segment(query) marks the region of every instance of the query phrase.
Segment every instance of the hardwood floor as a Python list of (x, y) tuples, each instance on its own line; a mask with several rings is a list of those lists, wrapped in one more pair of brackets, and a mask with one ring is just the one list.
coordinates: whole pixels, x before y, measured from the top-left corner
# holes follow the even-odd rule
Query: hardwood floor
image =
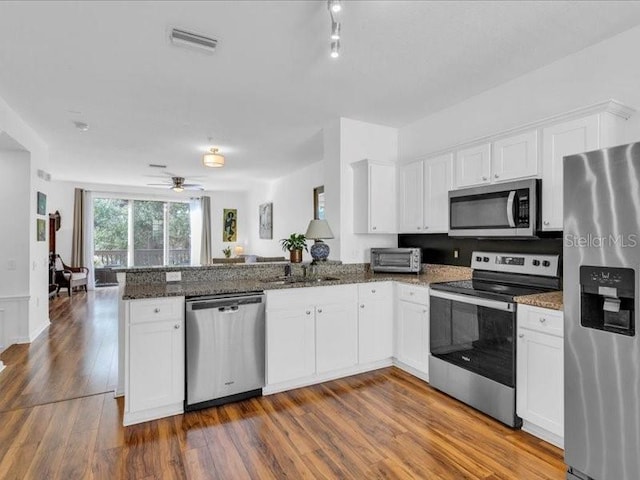
[[(15, 406), (0, 413), (0, 479), (186, 479), (418, 478), (423, 479), (564, 479), (562, 451), (523, 432), (510, 429), (439, 392), (399, 369), (389, 368), (323, 384), (122, 428), (122, 399), (115, 400), (112, 393), (86, 394), (93, 388), (112, 382), (113, 356), (97, 353), (106, 347), (97, 340), (106, 311), (115, 316), (115, 298), (110, 292), (92, 294), (74, 299), (74, 313), (61, 306), (56, 321), (69, 324), (70, 331), (84, 332), (83, 338), (72, 341), (49, 333), (47, 342), (29, 359), (20, 356), (23, 368), (35, 371), (33, 379), (14, 364), (0, 375), (1, 395)], [(85, 397), (22, 408), (19, 394), (4, 395), (4, 387), (11, 387), (14, 375), (23, 386), (15, 391), (38, 388), (52, 388), (59, 393), (41, 392), (38, 400), (60, 397), (62, 392), (84, 392)], [(60, 356), (58, 341), (85, 352), (75, 358), (86, 365), (73, 370), (82, 380), (72, 381), (73, 375), (55, 373), (60, 366), (71, 367)], [(56, 382), (46, 379), (48, 375), (62, 375)], [(84, 328), (72, 325), (80, 319), (83, 314)], [(2, 354), (8, 364), (13, 357)], [(48, 365), (38, 365), (35, 356)], [(100, 369), (94, 364), (105, 362)]]

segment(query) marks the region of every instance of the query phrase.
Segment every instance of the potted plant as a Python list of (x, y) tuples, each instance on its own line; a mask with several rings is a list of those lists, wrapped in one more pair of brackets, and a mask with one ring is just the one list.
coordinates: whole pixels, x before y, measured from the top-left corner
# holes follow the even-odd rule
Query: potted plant
[(231, 254), (231, 249), (230, 247), (226, 247), (226, 248), (222, 250), (223, 254), (224, 254), (225, 258), (230, 258)]
[(281, 239), (280, 241), (283, 251), (290, 251), (290, 261), (293, 263), (298, 263), (302, 262), (302, 250), (308, 251), (307, 248), (306, 239), (305, 235), (301, 234), (292, 233), (289, 238)]

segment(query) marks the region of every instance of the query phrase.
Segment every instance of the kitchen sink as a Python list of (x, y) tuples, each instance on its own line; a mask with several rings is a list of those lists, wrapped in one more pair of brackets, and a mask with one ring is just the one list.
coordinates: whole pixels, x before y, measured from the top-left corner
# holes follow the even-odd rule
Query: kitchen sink
[(261, 280), (264, 283), (275, 285), (282, 285), (298, 283), (307, 283), (314, 284), (333, 281), (341, 280), (337, 277), (332, 277), (328, 276), (316, 277), (290, 276), (292, 277), (278, 277)]

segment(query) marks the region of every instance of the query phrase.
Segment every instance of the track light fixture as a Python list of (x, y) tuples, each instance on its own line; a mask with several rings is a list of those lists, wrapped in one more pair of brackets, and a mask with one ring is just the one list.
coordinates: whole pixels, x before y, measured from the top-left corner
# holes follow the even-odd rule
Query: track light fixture
[(328, 0), (327, 3), (329, 13), (331, 21), (331, 33), (330, 37), (331, 41), (330, 46), (331, 46), (330, 53), (331, 58), (338, 58), (340, 54), (341, 25), (341, 23), (334, 18), (334, 14), (341, 12), (342, 8), (341, 2), (338, 0)]
[(331, 58), (338, 58), (339, 56), (340, 41), (336, 40), (331, 43), (331, 52), (330, 54)]
[(341, 26), (340, 22), (332, 21), (332, 28), (331, 39), (334, 40), (339, 40), (340, 38), (340, 32)]

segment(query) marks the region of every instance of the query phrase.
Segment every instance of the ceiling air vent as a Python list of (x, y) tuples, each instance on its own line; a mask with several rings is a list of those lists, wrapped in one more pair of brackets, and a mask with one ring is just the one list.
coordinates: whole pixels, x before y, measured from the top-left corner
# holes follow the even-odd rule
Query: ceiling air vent
[(194, 48), (207, 53), (213, 53), (217, 45), (217, 40), (212, 38), (207, 37), (175, 28), (172, 28), (170, 35), (170, 40), (174, 45), (183, 47)]

